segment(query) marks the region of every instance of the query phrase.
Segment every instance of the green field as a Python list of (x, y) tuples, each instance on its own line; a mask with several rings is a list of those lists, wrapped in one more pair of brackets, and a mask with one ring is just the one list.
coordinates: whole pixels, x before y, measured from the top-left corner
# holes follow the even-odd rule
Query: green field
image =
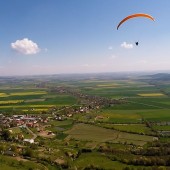
[(12, 158), (7, 156), (4, 156), (0, 155), (0, 168), (3, 170), (19, 170), (34, 169), (38, 168), (40, 170), (46, 170), (47, 168), (43, 165), (32, 162), (33, 161), (23, 160), (21, 159), (20, 161), (15, 158), (16, 157)]
[(87, 154), (82, 154), (74, 163), (73, 167), (75, 167), (75, 165), (78, 169), (82, 170), (85, 167), (89, 167), (93, 165), (94, 167), (103, 168), (107, 170), (111, 169), (114, 170), (122, 170), (125, 166), (126, 168), (126, 165), (116, 161), (112, 161), (103, 155), (102, 154), (92, 153), (85, 153)]
[(170, 126), (168, 125), (163, 125), (161, 126), (155, 125), (154, 124), (153, 129), (160, 131), (170, 131)]
[(131, 134), (114, 130), (107, 129), (91, 125), (83, 124), (76, 124), (73, 128), (65, 132), (67, 134), (69, 134), (70, 135), (66, 138), (74, 138), (80, 140), (91, 141), (95, 141), (100, 143), (103, 142), (109, 141), (115, 143), (122, 143), (126, 142), (130, 144), (131, 143), (138, 145), (144, 145), (146, 142), (154, 140), (152, 136), (141, 135), (135, 134)]
[(115, 110), (111, 108), (106, 108), (108, 109), (103, 109), (100, 113), (100, 115), (107, 118), (107, 120), (99, 120), (102, 122), (117, 123), (139, 123), (143, 120), (142, 119), (141, 115), (138, 114), (138, 110)]
[(0, 109), (6, 111), (13, 111), (15, 108), (15, 111), (29, 111), (30, 109), (34, 109), (34, 111), (39, 112), (43, 111), (47, 111), (51, 107), (57, 106), (58, 107), (65, 106), (69, 106), (77, 103), (77, 100), (73, 97), (69, 95), (61, 94), (51, 94), (50, 92), (44, 91), (39, 91), (36, 89), (8, 89), (4, 90), (1, 90), (0, 97), (1, 101), (0, 102)]
[(145, 126), (147, 125), (143, 124), (110, 124), (102, 123), (101, 126), (103, 127), (117, 130), (131, 133), (143, 134), (147, 134), (151, 133), (151, 129)]

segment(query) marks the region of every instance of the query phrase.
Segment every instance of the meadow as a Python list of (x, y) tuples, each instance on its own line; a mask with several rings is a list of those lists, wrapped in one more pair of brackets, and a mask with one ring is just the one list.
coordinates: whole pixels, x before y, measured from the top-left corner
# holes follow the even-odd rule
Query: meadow
[(116, 130), (106, 129), (101, 127), (97, 127), (93, 125), (81, 124), (76, 124), (74, 127), (64, 133), (68, 134), (70, 135), (66, 138), (74, 138), (80, 140), (91, 141), (95, 141), (100, 143), (108, 141), (115, 143), (122, 143), (126, 142), (130, 144), (131, 143), (138, 145), (143, 145), (147, 143), (148, 142), (153, 140), (153, 137), (151, 136), (135, 134), (130, 134), (125, 132), (121, 132)]
[(143, 124), (113, 124), (103, 123), (99, 125), (101, 125), (101, 126), (106, 128), (113, 129), (125, 132), (133, 133), (142, 134), (149, 134), (151, 133), (151, 129), (145, 126), (147, 125)]
[(0, 154), (0, 159), (1, 169), (4, 170), (21, 170), (30, 169), (34, 169), (38, 168), (40, 170), (46, 170), (46, 166), (45, 168), (43, 165), (35, 163), (31, 161), (29, 161), (25, 159), (21, 159), (20, 161), (19, 157), (17, 161), (17, 158), (11, 158), (7, 156), (1, 156)]
[(116, 161), (112, 161), (103, 155), (102, 154), (94, 153), (86, 153), (88, 154), (83, 154), (74, 162), (73, 167), (75, 166), (79, 169), (81, 170), (85, 167), (86, 167), (90, 166), (89, 167), (93, 165), (95, 167), (107, 169), (120, 170), (121, 170), (126, 167), (126, 165), (119, 163), (121, 162)]

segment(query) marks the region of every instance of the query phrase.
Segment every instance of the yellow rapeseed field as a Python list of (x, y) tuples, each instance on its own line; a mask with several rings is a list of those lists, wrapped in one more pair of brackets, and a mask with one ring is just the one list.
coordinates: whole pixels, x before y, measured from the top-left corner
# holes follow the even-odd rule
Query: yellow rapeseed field
[(0, 93), (0, 97), (7, 97), (10, 96), (5, 93)]
[(47, 92), (45, 91), (36, 91), (32, 92), (22, 92), (10, 93), (10, 96), (20, 96), (33, 95), (38, 95), (47, 94)]
[(0, 104), (14, 104), (23, 102), (25, 100), (8, 100), (4, 101), (0, 101)]
[(162, 93), (145, 93), (141, 94), (137, 94), (140, 96), (145, 97), (151, 97), (164, 96), (164, 94)]

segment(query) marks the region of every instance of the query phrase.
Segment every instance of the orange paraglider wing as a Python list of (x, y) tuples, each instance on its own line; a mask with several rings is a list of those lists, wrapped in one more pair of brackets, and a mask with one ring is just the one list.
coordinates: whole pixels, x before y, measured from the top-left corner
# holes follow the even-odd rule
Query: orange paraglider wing
[(154, 19), (151, 15), (142, 13), (136, 13), (138, 14), (133, 14), (126, 17), (122, 20), (120, 22), (117, 27), (117, 31), (121, 24), (122, 24), (126, 21), (132, 18), (139, 17), (144, 17), (150, 19), (154, 21)]

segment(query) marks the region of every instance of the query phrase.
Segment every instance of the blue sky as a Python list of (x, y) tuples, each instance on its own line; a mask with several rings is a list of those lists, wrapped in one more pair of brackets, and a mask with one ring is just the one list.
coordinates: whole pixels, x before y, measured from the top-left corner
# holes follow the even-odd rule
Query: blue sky
[[(18, 0), (0, 0), (0, 76), (5, 75), (22, 75), (45, 74), (76, 73), (108, 72), (131, 71), (142, 71), (165, 70), (170, 70), (170, 24), (169, 20), (170, 12), (170, 0), (106, 0)], [(145, 18), (138, 18), (132, 19), (123, 24), (117, 31), (116, 25), (125, 17), (134, 13), (146, 13), (151, 15), (155, 18), (155, 22)], [(139, 41), (139, 46), (135, 46), (135, 41)]]

